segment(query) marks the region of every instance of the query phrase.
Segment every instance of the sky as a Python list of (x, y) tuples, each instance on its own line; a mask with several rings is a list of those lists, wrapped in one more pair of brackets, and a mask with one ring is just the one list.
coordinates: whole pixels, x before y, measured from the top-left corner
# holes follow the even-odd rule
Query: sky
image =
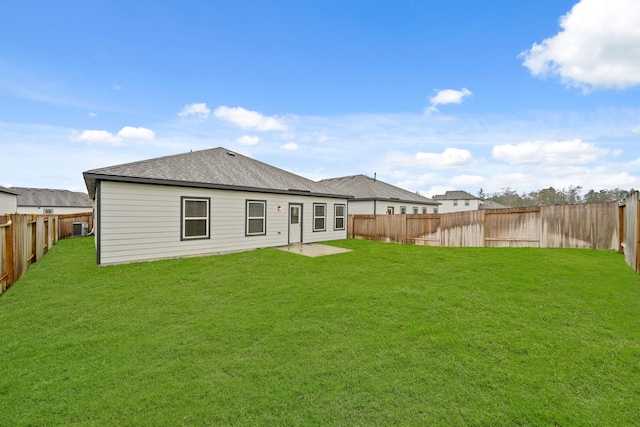
[(193, 0), (189, 1), (24, 0), (4, 3), (0, 17), (0, 185), (86, 191), (82, 173), (92, 169), (220, 146), (314, 180), (362, 173), (429, 197), (450, 190), (493, 193), (509, 189), (523, 194), (545, 188), (619, 189), (640, 189), (640, 2), (636, 0), (537, 0), (533, 2), (506, 0), (284, 1)]

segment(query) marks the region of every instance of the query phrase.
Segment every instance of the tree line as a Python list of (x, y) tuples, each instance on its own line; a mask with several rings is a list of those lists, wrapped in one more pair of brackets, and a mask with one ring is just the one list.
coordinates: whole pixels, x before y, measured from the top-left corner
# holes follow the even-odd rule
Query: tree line
[(596, 191), (592, 189), (582, 196), (582, 186), (569, 186), (568, 188), (556, 189), (552, 187), (526, 193), (525, 192), (519, 193), (515, 190), (508, 187), (502, 189), (502, 191), (487, 195), (481, 187), (476, 196), (483, 200), (493, 201), (511, 207), (541, 206), (563, 204), (594, 203), (620, 201), (624, 200), (628, 194), (634, 191), (633, 189), (628, 191), (617, 188), (613, 189)]

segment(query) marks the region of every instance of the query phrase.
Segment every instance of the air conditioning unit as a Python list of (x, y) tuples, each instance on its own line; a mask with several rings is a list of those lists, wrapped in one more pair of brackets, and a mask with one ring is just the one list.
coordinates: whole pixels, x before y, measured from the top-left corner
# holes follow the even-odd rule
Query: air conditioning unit
[(80, 237), (85, 236), (87, 235), (89, 231), (88, 227), (88, 223), (84, 222), (76, 222), (72, 224), (72, 236), (75, 237)]

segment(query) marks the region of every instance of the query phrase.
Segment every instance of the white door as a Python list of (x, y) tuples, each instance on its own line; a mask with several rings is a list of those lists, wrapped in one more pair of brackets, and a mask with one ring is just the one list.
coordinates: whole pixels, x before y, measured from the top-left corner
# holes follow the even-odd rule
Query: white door
[(289, 244), (298, 244), (302, 242), (302, 204), (290, 204), (289, 207)]

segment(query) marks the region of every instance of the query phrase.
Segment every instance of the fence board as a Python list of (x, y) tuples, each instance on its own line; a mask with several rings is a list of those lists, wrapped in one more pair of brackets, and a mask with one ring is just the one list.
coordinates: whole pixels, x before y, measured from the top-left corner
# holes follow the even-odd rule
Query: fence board
[(640, 194), (638, 191), (628, 195), (625, 202), (624, 211), (624, 238), (623, 236), (625, 261), (636, 273), (640, 273), (640, 255), (638, 248), (640, 241)]
[(440, 216), (430, 214), (426, 215), (406, 215), (406, 242), (412, 244), (430, 246), (440, 246), (442, 238), (441, 235), (441, 221)]
[(442, 240), (441, 246), (460, 247), (471, 247), (484, 246), (484, 215), (483, 211), (467, 211), (463, 212), (458, 212), (441, 214)]

